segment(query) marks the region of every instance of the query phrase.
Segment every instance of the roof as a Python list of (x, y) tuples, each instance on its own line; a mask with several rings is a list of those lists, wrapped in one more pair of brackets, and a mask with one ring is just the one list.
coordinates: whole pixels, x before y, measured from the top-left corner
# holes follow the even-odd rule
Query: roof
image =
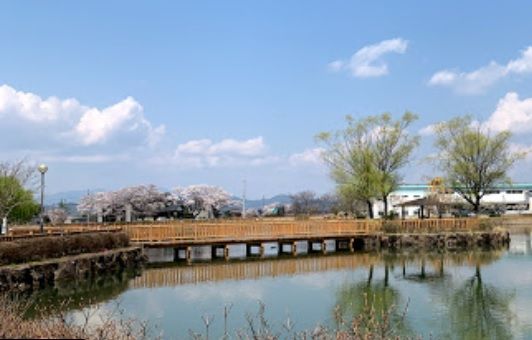
[(396, 206), (400, 207), (425, 206), (434, 206), (438, 205), (453, 206), (458, 205), (461, 203), (453, 202), (443, 202), (438, 199), (434, 197), (427, 196), (427, 197), (420, 198), (400, 203), (396, 204), (393, 205)]
[[(532, 183), (528, 183), (523, 182), (523, 183), (500, 184), (495, 185), (494, 188), (499, 189), (513, 189), (528, 190), (532, 190)], [(394, 191), (398, 191), (402, 190), (406, 191), (411, 190), (428, 190), (430, 186), (427, 184), (406, 184), (406, 183), (398, 186), (398, 188)]]

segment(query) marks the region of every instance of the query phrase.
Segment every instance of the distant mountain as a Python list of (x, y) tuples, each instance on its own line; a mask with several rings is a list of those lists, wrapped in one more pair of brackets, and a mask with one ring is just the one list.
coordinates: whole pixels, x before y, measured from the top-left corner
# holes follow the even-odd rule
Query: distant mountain
[[(50, 194), (45, 194), (45, 205), (56, 205), (62, 201), (66, 203), (79, 203), (81, 198), (87, 195), (88, 190), (76, 190), (74, 191), (69, 191), (61, 192)], [(102, 189), (94, 189), (89, 192), (94, 192), (105, 191)], [(40, 200), (40, 195), (41, 194), (37, 193), (37, 199)]]
[[(280, 194), (274, 196), (270, 198), (258, 199), (252, 200), (246, 199), (246, 208), (252, 209), (256, 209), (261, 208), (266, 205), (273, 204), (271, 203), (287, 204), (291, 203), (291, 200), (289, 195), (285, 194)], [(241, 201), (242, 199), (243, 198), (237, 197), (231, 197), (235, 200)]]

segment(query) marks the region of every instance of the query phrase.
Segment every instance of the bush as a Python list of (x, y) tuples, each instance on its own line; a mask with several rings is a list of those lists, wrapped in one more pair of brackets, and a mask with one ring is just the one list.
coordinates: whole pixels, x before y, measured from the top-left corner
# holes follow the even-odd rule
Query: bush
[(401, 231), (400, 223), (388, 220), (384, 220), (382, 224), (382, 228), (383, 232), (388, 233), (397, 233)]
[(69, 255), (77, 255), (83, 253), (95, 252), (129, 246), (129, 238), (125, 232), (117, 232), (115, 233), (87, 233), (74, 235), (38, 237), (8, 242), (0, 242), (0, 265), (13, 264), (34, 261), (38, 261), (51, 258), (56, 258)]

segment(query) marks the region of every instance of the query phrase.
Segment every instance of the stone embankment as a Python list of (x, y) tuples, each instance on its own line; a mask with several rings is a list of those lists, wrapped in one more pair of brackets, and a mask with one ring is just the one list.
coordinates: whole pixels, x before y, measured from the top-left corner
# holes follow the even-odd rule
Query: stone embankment
[(3, 266), (0, 267), (0, 291), (21, 292), (35, 290), (49, 286), (53, 286), (58, 282), (69, 280), (84, 280), (107, 274), (118, 273), (124, 270), (131, 270), (139, 268), (143, 265), (146, 260), (141, 248), (137, 247), (128, 247), (94, 253), (90, 253), (22, 264)]
[(498, 248), (506, 246), (510, 243), (510, 234), (506, 231), (488, 231), (484, 232), (452, 232), (428, 234), (411, 234), (407, 233), (401, 234), (388, 234), (369, 236), (363, 237), (362, 244), (364, 250), (372, 250), (380, 248), (396, 249), (409, 248), (432, 249), (444, 249), (453, 250), (466, 249), (478, 247), (483, 248)]

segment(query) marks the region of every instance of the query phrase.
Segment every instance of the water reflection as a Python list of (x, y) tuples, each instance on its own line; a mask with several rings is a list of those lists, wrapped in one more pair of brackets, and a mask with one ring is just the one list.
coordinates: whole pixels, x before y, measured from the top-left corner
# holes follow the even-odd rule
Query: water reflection
[(27, 293), (20, 295), (14, 295), (13, 298), (27, 300), (29, 304), (26, 312), (28, 317), (34, 317), (38, 315), (59, 312), (57, 311), (65, 312), (76, 310), (100, 303), (115, 299), (128, 289), (130, 280), (134, 277), (140, 275), (140, 271), (123, 271), (123, 272), (110, 275), (101, 276), (95, 279), (65, 282), (59, 284), (55, 287), (51, 287), (31, 293)]
[[(73, 300), (66, 308), (76, 308), (90, 297), (93, 301), (121, 301), (127, 313), (143, 320), (152, 320), (167, 334), (184, 337), (189, 329), (202, 330), (201, 315), (217, 315), (211, 334), (223, 334), (221, 310), (226, 303), (235, 303), (229, 326), (237, 329), (246, 326), (245, 314), (256, 310), (257, 298), (265, 303), (271, 323), (283, 323), (288, 312), (295, 321), (299, 330), (313, 328), (318, 322), (334, 327), (338, 311), (346, 321), (364, 311), (368, 304), (379, 316), (391, 309), (391, 318), (401, 334), (463, 339), (508, 338), (528, 331), (515, 332), (515, 306), (526, 302), (517, 301), (510, 278), (501, 277), (502, 269), (530, 266), (532, 257), (509, 256), (507, 250), (454, 252), (382, 252), (292, 257), (238, 261), (187, 264), (181, 263), (163, 267), (147, 267), (140, 276), (94, 282), (41, 293), (40, 302), (55, 306), (59, 309), (66, 307), (59, 303), (66, 298)], [(532, 304), (532, 296), (521, 288), (520, 294)], [(403, 313), (408, 303), (408, 310), (403, 322)], [(525, 320), (527, 328), (531, 322)]]
[(404, 252), (400, 253), (380, 252), (336, 255), (296, 257), (262, 260), (223, 262), (201, 263), (189, 265), (171, 265), (160, 267), (153, 267), (146, 269), (142, 275), (132, 280), (130, 286), (132, 288), (146, 288), (165, 287), (216, 281), (260, 279), (266, 277), (290, 276), (307, 273), (341, 270), (353, 270), (361, 268), (368, 268), (369, 272), (368, 280), (372, 278), (373, 268), (384, 264), (385, 272), (385, 284), (388, 285), (390, 267), (402, 266), (404, 274), (407, 266), (420, 266), (423, 278), (427, 262), (442, 272), (445, 264), (453, 266), (461, 265), (488, 264), (498, 259), (504, 252), (500, 251), (468, 251), (449, 253), (438, 253)]
[(444, 324), (450, 335), (456, 338), (463, 339), (508, 339), (512, 338), (512, 320), (514, 317), (511, 307), (515, 294), (511, 291), (496, 287), (483, 281), (481, 265), (477, 264), (475, 267), (474, 274), (461, 285), (450, 289), (441, 290), (447, 309), (447, 318), (450, 320)]

